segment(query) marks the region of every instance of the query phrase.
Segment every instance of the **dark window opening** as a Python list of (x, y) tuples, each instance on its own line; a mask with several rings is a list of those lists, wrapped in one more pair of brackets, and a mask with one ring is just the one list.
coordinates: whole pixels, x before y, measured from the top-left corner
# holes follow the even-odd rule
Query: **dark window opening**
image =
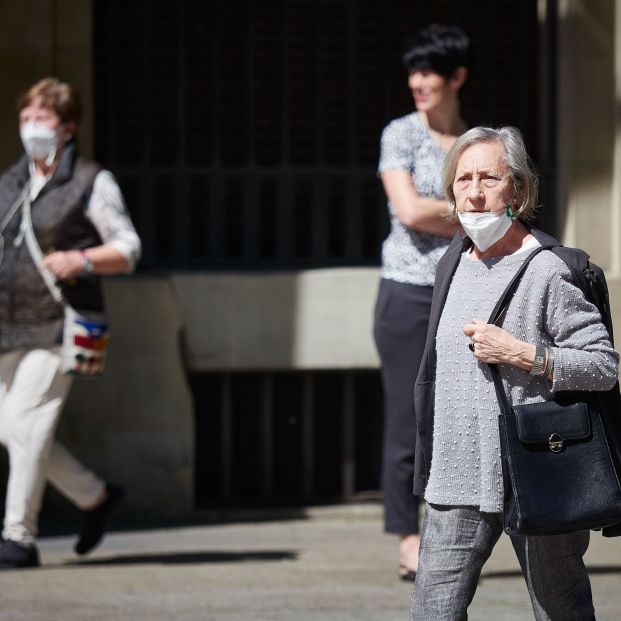
[(157, 0), (135, 3), (118, 0), (94, 0), (94, 69), (96, 158), (117, 173), (145, 247), (140, 269), (299, 268), (377, 264), (388, 224), (384, 193), (376, 174), (381, 129), (390, 120), (414, 109), (400, 60), (403, 42), (415, 29), (430, 21), (460, 24), (471, 36), (476, 61), (462, 97), (463, 114), (470, 124), (516, 125), (524, 132), (530, 154), (545, 163), (544, 190), (553, 183), (552, 159), (539, 152), (539, 48), (536, 0), (474, 0), (460, 3), (447, 0), (400, 0), (384, 4), (372, 0), (246, 1), (223, 3)]
[(382, 389), (379, 371), (263, 372), (207, 373), (190, 375), (195, 402), (196, 440), (195, 451), (196, 503), (198, 509), (238, 506), (296, 505), (346, 500), (377, 494), (379, 487), (382, 429)]

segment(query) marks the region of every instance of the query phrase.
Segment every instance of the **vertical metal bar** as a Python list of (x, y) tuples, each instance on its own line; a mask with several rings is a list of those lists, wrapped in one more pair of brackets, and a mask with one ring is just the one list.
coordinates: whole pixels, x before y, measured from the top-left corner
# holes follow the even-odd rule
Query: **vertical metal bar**
[(556, 232), (557, 220), (557, 178), (556, 174), (557, 160), (557, 139), (558, 73), (557, 67), (558, 57), (558, 5), (557, 0), (547, 0), (546, 7), (546, 35), (547, 83), (546, 137), (546, 144), (547, 150), (545, 168), (546, 172), (544, 204), (550, 208), (542, 210), (545, 218), (545, 229), (553, 233)]
[(352, 168), (356, 165), (358, 159), (357, 150), (358, 96), (356, 87), (357, 83), (356, 75), (356, 71), (358, 60), (357, 53), (357, 30), (356, 15), (357, 0), (348, 0), (347, 5), (346, 30), (346, 82), (347, 86), (346, 91), (347, 115), (346, 123), (348, 160), (347, 165)]
[(327, 201), (327, 177), (326, 172), (322, 171), (316, 173), (312, 185), (313, 216), (312, 256), (313, 262), (321, 262), (325, 261), (327, 253), (328, 222), (327, 213), (328, 208)]
[(355, 490), (355, 428), (354, 379), (352, 371), (345, 371), (343, 388), (344, 392), (343, 405), (343, 455), (341, 479), (342, 483), (342, 493), (343, 499), (348, 500), (352, 498)]
[(189, 256), (190, 246), (190, 222), (189, 179), (186, 173), (186, 149), (187, 145), (186, 136), (186, 111), (185, 107), (186, 97), (185, 90), (186, 86), (185, 73), (186, 69), (185, 46), (185, 2), (178, 2), (172, 6), (176, 6), (176, 69), (177, 145), (174, 201), (176, 205), (176, 217), (172, 219), (173, 223), (173, 251), (176, 260), (180, 260), (186, 263)]
[(324, 23), (322, 17), (322, 0), (318, 0), (313, 3), (314, 9), (313, 21), (314, 63), (314, 70), (313, 74), (314, 86), (313, 92), (314, 100), (314, 128), (316, 151), (314, 160), (315, 166), (320, 167), (324, 166), (324, 151), (323, 126), (324, 111), (323, 104), (323, 75), (322, 71), (323, 47), (322, 27)]
[(215, 263), (222, 261), (224, 253), (223, 235), (224, 225), (223, 213), (224, 209), (223, 201), (225, 180), (222, 163), (221, 142), (222, 136), (219, 122), (221, 106), (220, 96), (221, 92), (220, 76), (221, 54), (221, 23), (220, 14), (222, 4), (215, 2), (208, 3), (210, 14), (209, 20), (210, 24), (211, 61), (209, 69), (211, 79), (209, 94), (212, 103), (211, 108), (213, 116), (210, 120), (210, 127), (212, 132), (213, 150), (213, 159), (209, 181), (209, 189), (210, 195), (209, 208), (210, 212), (209, 219), (212, 225), (208, 233), (210, 253)]
[(57, 75), (60, 73), (59, 68), (59, 46), (60, 42), (59, 39), (60, 35), (59, 30), (59, 13), (58, 0), (53, 0), (50, 4), (51, 15), (50, 24), (52, 44), (51, 63), (51, 75)]
[(142, 125), (142, 131), (143, 156), (141, 159), (142, 167), (144, 173), (149, 174), (151, 169), (152, 151), (152, 143), (151, 138), (153, 134), (151, 107), (151, 70), (150, 39), (149, 35), (151, 27), (151, 8), (148, 0), (143, 0), (141, 13), (142, 17), (141, 23), (142, 27), (142, 47), (144, 74), (144, 84), (142, 106), (144, 121)]
[(211, 56), (211, 62), (209, 67), (210, 81), (210, 86), (209, 95), (212, 103), (211, 108), (213, 116), (209, 124), (212, 132), (213, 148), (213, 164), (214, 168), (220, 168), (222, 163), (221, 151), (220, 110), (220, 95), (221, 91), (220, 78), (220, 72), (221, 56), (220, 52), (221, 38), (221, 21), (220, 16), (221, 4), (213, 2), (208, 3), (209, 9), (209, 13)]
[(314, 378), (313, 374), (309, 372), (305, 372), (303, 376), (302, 429), (302, 452), (303, 484), (303, 497), (308, 500), (312, 497), (314, 486), (314, 445), (315, 433), (314, 414), (315, 410), (314, 395)]
[(256, 155), (255, 134), (256, 130), (255, 97), (256, 88), (255, 71), (255, 49), (256, 45), (255, 34), (255, 4), (254, 0), (246, 0), (245, 14), (246, 48), (246, 78), (245, 82), (247, 90), (246, 96), (247, 116), (248, 120), (247, 145), (246, 153), (247, 157), (247, 166), (254, 167), (256, 163)]
[(212, 223), (212, 227), (209, 233), (210, 244), (216, 265), (224, 261), (225, 248), (223, 231), (225, 230), (224, 206), (225, 188), (228, 180), (226, 177), (222, 168), (211, 175), (210, 194), (210, 220)]
[(281, 157), (279, 181), (278, 230), (278, 259), (287, 262), (293, 261), (293, 222), (292, 211), (295, 207), (289, 199), (295, 195), (290, 186), (293, 182), (290, 166), (289, 134), (290, 130), (289, 91), (289, 73), (288, 50), (289, 46), (288, 27), (288, 1), (280, 0), (280, 12), (281, 46), (280, 50), (281, 60), (281, 116), (280, 123)]
[[(393, 40), (392, 29), (395, 19), (394, 2), (388, 2), (383, 4), (380, 10), (381, 20), (381, 59), (380, 63), (381, 73), (381, 116), (382, 126), (386, 125), (392, 116), (393, 103), (392, 98), (393, 90), (393, 65), (392, 52), (394, 44)], [(377, 232), (385, 230), (388, 218), (385, 195), (381, 183), (377, 179), (375, 189), (375, 195), (377, 199), (375, 210), (376, 215), (375, 224)], [(378, 162), (380, 145), (378, 141)], [(381, 238), (378, 232), (377, 239)]]
[(274, 448), (273, 437), (273, 411), (274, 407), (273, 386), (273, 374), (269, 372), (264, 374), (262, 390), (261, 419), (262, 446), (263, 460), (262, 495), (267, 499), (273, 492), (273, 452)]
[(176, 74), (177, 82), (176, 86), (177, 90), (176, 94), (177, 106), (177, 157), (176, 164), (179, 169), (184, 169), (186, 165), (186, 122), (185, 109), (186, 95), (185, 91), (186, 85), (185, 74), (186, 70), (185, 45), (185, 2), (176, 2)]
[(232, 442), (232, 406), (231, 383), (231, 374), (227, 372), (222, 374), (221, 392), (222, 390), (221, 411), (221, 492), (223, 501), (229, 501), (232, 496)]
[(255, 5), (254, 0), (246, 0), (245, 14), (246, 76), (245, 82), (247, 90), (245, 98), (248, 122), (247, 143), (246, 152), (248, 172), (243, 194), (242, 244), (242, 259), (246, 262), (256, 261), (258, 257), (258, 208), (255, 134), (256, 130), (255, 113), (255, 31), (254, 27), (255, 21)]
[(292, 264), (294, 260), (293, 241), (293, 227), (294, 220), (292, 212), (294, 205), (291, 197), (295, 195), (295, 179), (289, 172), (289, 168), (284, 166), (278, 180), (278, 220), (277, 224), (278, 228), (278, 252), (277, 257), (278, 261), (288, 264)]
[(313, 130), (316, 148), (313, 160), (315, 171), (314, 178), (312, 178), (313, 193), (312, 198), (312, 226), (311, 249), (312, 261), (317, 262), (325, 260), (326, 252), (327, 225), (326, 210), (326, 194), (325, 190), (326, 174), (324, 168), (324, 148), (323, 125), (324, 112), (323, 103), (323, 80), (322, 67), (323, 53), (322, 28), (323, 24), (321, 7), (322, 9), (322, 0), (318, 0), (312, 4), (314, 8), (312, 27), (313, 27), (314, 59), (313, 79), (314, 83), (313, 94), (314, 125)]
[[(141, 18), (139, 34), (142, 38), (142, 65), (144, 73), (141, 106), (143, 117), (141, 141), (142, 145), (142, 152), (138, 169), (139, 173), (141, 237), (145, 248), (147, 252), (144, 258), (146, 262), (152, 262), (157, 259), (156, 236), (156, 218), (154, 214), (153, 205), (154, 188), (156, 176), (151, 165), (152, 157), (152, 137), (153, 127), (151, 108), (151, 60), (150, 49), (151, 7), (148, 0), (142, 0)], [(114, 126), (113, 134), (118, 137), (118, 127)], [(118, 87), (113, 87), (113, 93), (118, 93)], [(116, 111), (112, 116), (117, 117)], [(115, 22), (112, 29), (116, 29)]]
[(357, 0), (348, 0), (347, 7), (346, 30), (346, 43), (347, 55), (346, 59), (347, 105), (347, 138), (348, 152), (346, 192), (346, 213), (345, 220), (346, 224), (343, 228), (344, 243), (343, 258), (348, 262), (355, 262), (360, 259), (361, 237), (361, 227), (362, 219), (359, 214), (360, 204), (359, 195), (360, 177), (357, 173), (358, 155), (358, 108), (359, 100), (357, 86), (357, 68), (358, 64), (357, 45), (358, 41), (357, 6)]
[(290, 150), (289, 145), (290, 123), (289, 96), (289, 33), (288, 28), (289, 10), (289, 3), (285, 0), (281, 0), (280, 5), (281, 23), (280, 21), (281, 35), (281, 62), (282, 78), (281, 83), (282, 87), (281, 94), (281, 135), (282, 161), (285, 166), (289, 166), (290, 162)]
[(361, 187), (363, 179), (363, 175), (358, 171), (354, 170), (349, 171), (347, 181), (347, 211), (345, 231), (344, 231), (346, 243), (345, 248), (344, 257), (348, 263), (358, 263), (362, 257), (362, 229), (363, 219), (360, 214), (361, 206)]
[[(481, 100), (485, 102), (485, 116), (482, 118), (494, 118), (494, 112), (496, 109), (496, 94), (495, 75), (493, 69), (493, 63), (489, 62), (484, 63), (484, 74), (485, 78), (482, 82), (483, 96)], [(485, 11), (485, 39), (486, 43), (485, 54), (485, 58), (494, 58), (496, 37), (495, 36), (496, 3), (495, 0), (487, 0), (487, 5)]]
[(391, 1), (383, 4), (380, 10), (381, 18), (381, 97), (381, 117), (383, 124), (386, 124), (392, 115), (392, 101), (391, 96), (393, 91), (392, 86), (392, 55), (393, 43), (392, 26), (394, 23), (394, 5)]
[[(523, 46), (520, 50), (519, 54), (517, 75), (519, 92), (517, 106), (518, 109), (519, 127), (531, 134), (532, 121), (536, 119), (536, 115), (529, 115), (531, 99), (528, 86), (530, 75), (530, 65), (528, 61), (528, 50), (531, 46)], [(519, 11), (519, 32), (531, 34), (532, 30), (529, 21), (531, 17), (531, 12), (527, 10)], [(532, 131), (532, 135), (536, 135), (536, 131)], [(540, 100), (538, 97), (534, 99)]]
[(257, 261), (259, 256), (259, 242), (258, 238), (259, 224), (258, 201), (258, 181), (256, 171), (253, 167), (247, 176), (243, 188), (243, 198), (244, 214), (243, 218), (242, 259), (246, 262), (252, 263)]
[(114, 86), (113, 81), (116, 75), (116, 63), (111, 63), (112, 50), (116, 49), (114, 38), (116, 33), (116, 21), (114, 15), (114, 11), (112, 7), (106, 6), (106, 29), (107, 39), (105, 53), (106, 77), (108, 88), (106, 100), (106, 125), (108, 133), (108, 150), (105, 164), (116, 169), (118, 165), (117, 148), (117, 135), (118, 129), (116, 125), (116, 121), (118, 117), (116, 113), (116, 96), (117, 90)]

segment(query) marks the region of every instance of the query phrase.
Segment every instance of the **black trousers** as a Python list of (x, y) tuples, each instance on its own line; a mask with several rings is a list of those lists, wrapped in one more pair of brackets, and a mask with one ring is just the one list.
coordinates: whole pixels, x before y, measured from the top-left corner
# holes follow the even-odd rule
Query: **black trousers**
[(384, 391), (384, 427), (382, 473), (385, 531), (402, 535), (418, 533), (419, 509), (419, 498), (412, 493), (415, 450), (416, 442), (416, 423), (414, 407), (414, 386), (424, 349), (433, 288), (413, 285), (382, 279), (375, 308), (374, 336), (382, 367), (382, 379)]

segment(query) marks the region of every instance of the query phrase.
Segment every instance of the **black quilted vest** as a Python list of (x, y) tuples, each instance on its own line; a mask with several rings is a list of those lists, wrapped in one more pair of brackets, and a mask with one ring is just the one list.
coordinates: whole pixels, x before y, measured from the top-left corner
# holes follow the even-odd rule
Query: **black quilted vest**
[[(25, 241), (18, 235), (23, 213), (20, 207), (7, 225), (2, 236), (4, 244), (0, 265), (0, 352), (23, 347), (49, 346), (60, 342), (62, 333), (63, 307), (54, 301), (32, 259)], [(98, 233), (84, 214), (95, 177), (101, 168), (95, 163), (78, 155), (72, 142), (63, 148), (57, 169), (31, 205), (33, 226), (39, 244), (44, 254), (59, 250), (88, 248), (102, 243)], [(61, 283), (64, 295), (75, 308), (103, 311), (103, 302), (99, 278), (92, 276), (75, 278)], [(28, 162), (25, 156), (0, 176), (0, 223), (20, 195), (29, 178)]]

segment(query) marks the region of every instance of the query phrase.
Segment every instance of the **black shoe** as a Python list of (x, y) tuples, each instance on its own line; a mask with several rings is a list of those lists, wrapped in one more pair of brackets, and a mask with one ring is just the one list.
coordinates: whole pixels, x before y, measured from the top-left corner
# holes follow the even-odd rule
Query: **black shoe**
[(399, 567), (399, 576), (400, 580), (408, 582), (414, 582), (416, 578), (416, 571), (408, 568), (408, 567), (402, 564)]
[(26, 545), (10, 540), (4, 540), (0, 545), (0, 570), (7, 569), (16, 569), (38, 567), (40, 566), (38, 550), (35, 545)]
[(105, 501), (95, 508), (89, 511), (83, 511), (83, 519), (79, 539), (74, 548), (75, 552), (80, 555), (85, 555), (99, 544), (105, 532), (111, 512), (118, 506), (125, 496), (125, 492), (123, 488), (109, 483), (106, 487), (107, 497)]

